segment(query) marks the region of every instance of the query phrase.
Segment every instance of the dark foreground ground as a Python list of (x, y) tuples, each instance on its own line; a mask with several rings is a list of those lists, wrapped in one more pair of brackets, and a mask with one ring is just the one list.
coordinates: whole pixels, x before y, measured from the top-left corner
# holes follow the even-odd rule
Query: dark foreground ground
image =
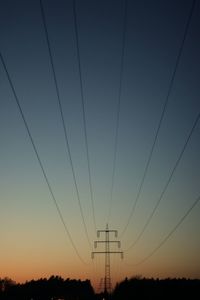
[(67, 279), (65, 280), (58, 276), (52, 276), (48, 279), (41, 279), (36, 281), (32, 280), (23, 284), (17, 284), (8, 278), (0, 279), (0, 300), (68, 300), (103, 300), (101, 299), (110, 300), (132, 300), (137, 299), (141, 300), (146, 299), (150, 300), (157, 299), (167, 300), (172, 299), (187, 299), (191, 300), (196, 299), (200, 299), (200, 280), (178, 279), (166, 279), (164, 280), (154, 279), (136, 278), (126, 279), (117, 285), (111, 295), (105, 294), (95, 294), (93, 289), (89, 280), (84, 281)]

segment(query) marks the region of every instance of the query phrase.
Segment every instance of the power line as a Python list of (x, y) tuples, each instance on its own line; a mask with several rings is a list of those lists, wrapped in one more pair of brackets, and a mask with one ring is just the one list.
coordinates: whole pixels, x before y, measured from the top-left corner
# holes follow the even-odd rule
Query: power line
[(143, 187), (147, 173), (152, 157), (158, 137), (160, 130), (164, 117), (172, 90), (174, 83), (175, 78), (180, 61), (183, 50), (183, 49), (188, 32), (192, 17), (195, 5), (196, 0), (193, 0), (193, 1), (187, 21), (185, 27), (183, 38), (177, 56), (175, 65), (169, 85), (169, 86), (166, 98), (163, 107), (160, 119), (158, 125), (150, 152), (145, 167), (144, 171), (136, 197), (135, 202), (134, 202), (129, 215), (127, 223), (125, 225), (121, 235), (120, 238), (124, 235), (129, 225), (131, 218), (132, 218), (136, 208), (137, 203), (140, 197)]
[(0, 56), (1, 62), (5, 71), (9, 83), (15, 99), (18, 108), (24, 124), (27, 132), (34, 151), (45, 180), (50, 193), (54, 204), (58, 213), (58, 215), (62, 223), (72, 246), (77, 255), (81, 261), (82, 263), (86, 264), (86, 262), (84, 261), (80, 255), (78, 250), (73, 240), (71, 235), (65, 222), (59, 206), (52, 189), (51, 185), (49, 181), (43, 165), (38, 151), (35, 143), (30, 130), (26, 119), (21, 106), (20, 103), (19, 99), (17, 95), (13, 84), (7, 68), (3, 57), (0, 51)]
[(178, 157), (167, 181), (162, 191), (160, 196), (147, 220), (140, 233), (136, 239), (131, 245), (131, 246), (126, 249), (126, 251), (130, 250), (133, 246), (134, 247), (141, 238), (146, 230), (156, 211), (169, 185), (178, 166), (182, 158), (188, 144), (199, 120), (200, 118), (200, 113), (198, 113), (197, 117), (196, 117), (188, 136)]
[(79, 41), (78, 28), (77, 21), (76, 4), (76, 0), (73, 0), (73, 10), (74, 20), (75, 36), (77, 53), (78, 63), (79, 78), (80, 84), (81, 101), (82, 107), (83, 117), (84, 131), (86, 150), (87, 161), (89, 180), (89, 184), (91, 200), (92, 209), (93, 221), (95, 229), (95, 231), (97, 230), (95, 214), (94, 201), (93, 191), (92, 184), (91, 173), (90, 162), (89, 151), (88, 142), (87, 131), (86, 120), (85, 105), (83, 89), (82, 73), (81, 68), (80, 52)]
[(43, 5), (42, 0), (40, 0), (40, 6), (43, 24), (47, 43), (50, 61), (50, 62), (52, 69), (53, 77), (55, 85), (56, 92), (59, 108), (62, 123), (64, 132), (66, 146), (72, 172), (74, 184), (78, 201), (81, 216), (87, 240), (90, 247), (91, 249), (91, 245), (87, 229), (83, 211), (80, 198), (80, 194), (78, 188), (75, 172), (71, 153), (68, 136), (63, 111), (60, 95), (59, 91), (57, 78), (54, 65), (53, 57), (50, 43), (47, 25), (46, 20), (45, 13)]
[(123, 76), (124, 64), (125, 41), (126, 36), (127, 18), (127, 0), (125, 0), (124, 9), (123, 23), (122, 38), (122, 47), (121, 51), (120, 68), (119, 87), (118, 94), (117, 113), (116, 123), (116, 127), (114, 145), (114, 151), (113, 164), (111, 184), (110, 199), (110, 204), (108, 214), (108, 219), (107, 223), (109, 223), (109, 220), (111, 216), (112, 205), (113, 199), (114, 182), (115, 178), (116, 166), (117, 150), (118, 146), (119, 124), (120, 114), (121, 103), (122, 85)]
[(133, 265), (136, 266), (143, 264), (145, 262), (157, 252), (167, 241), (175, 232), (183, 222), (185, 219), (190, 213), (198, 203), (200, 200), (200, 195), (194, 202), (192, 205), (181, 218), (179, 221), (173, 228), (165, 237), (152, 252), (139, 262)]

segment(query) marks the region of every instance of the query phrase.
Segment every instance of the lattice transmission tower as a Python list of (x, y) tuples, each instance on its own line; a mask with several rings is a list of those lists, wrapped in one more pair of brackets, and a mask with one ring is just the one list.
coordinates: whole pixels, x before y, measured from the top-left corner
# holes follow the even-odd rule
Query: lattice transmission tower
[(110, 240), (110, 233), (114, 233), (116, 239), (118, 235), (118, 234), (117, 230), (110, 230), (108, 227), (108, 223), (105, 230), (97, 230), (97, 237), (99, 238), (102, 232), (103, 233), (105, 234), (105, 240), (98, 240), (94, 241), (94, 247), (97, 248), (98, 243), (104, 244), (105, 246), (105, 250), (103, 251), (93, 251), (92, 254), (92, 258), (94, 258), (94, 255), (97, 254), (104, 254), (105, 256), (105, 268), (104, 287), (104, 292), (105, 296), (111, 293), (112, 288), (111, 285), (110, 266), (110, 255), (113, 254), (120, 254), (122, 259), (123, 257), (123, 252), (121, 251), (116, 251), (110, 250), (110, 244), (117, 244), (119, 249), (121, 246), (121, 242), (117, 240)]

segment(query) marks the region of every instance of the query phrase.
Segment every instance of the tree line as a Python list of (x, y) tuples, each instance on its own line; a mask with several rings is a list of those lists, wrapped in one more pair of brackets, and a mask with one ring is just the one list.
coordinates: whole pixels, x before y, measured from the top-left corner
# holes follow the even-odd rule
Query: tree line
[(159, 299), (165, 300), (174, 299), (199, 299), (200, 289), (200, 279), (187, 279), (183, 278), (179, 279), (170, 279), (172, 278), (164, 279), (154, 279), (152, 278), (150, 279), (140, 277), (135, 277), (128, 279), (127, 278), (123, 281), (116, 285), (115, 289), (112, 296), (112, 300), (132, 300), (137, 299), (141, 300), (146, 299), (150, 300)]
[(94, 291), (89, 280), (82, 281), (80, 280), (69, 279), (64, 280), (61, 276), (52, 276), (48, 279), (44, 278), (37, 280), (32, 280), (21, 284), (17, 284), (9, 278), (0, 279), (0, 300), (56, 300), (60, 299), (69, 300), (94, 300)]
[(130, 279), (126, 278), (121, 282), (117, 284), (111, 295), (103, 292), (96, 295), (89, 279), (84, 281), (72, 279), (64, 279), (59, 276), (52, 276), (47, 279), (45, 277), (38, 280), (33, 280), (20, 284), (15, 282), (8, 278), (0, 279), (0, 300), (103, 300), (101, 299), (110, 300), (141, 300), (145, 299), (152, 300), (163, 299), (161, 300), (176, 299), (198, 299), (200, 292), (200, 279), (184, 279), (186, 278), (178, 279), (162, 279), (144, 278), (140, 276), (136, 276)]

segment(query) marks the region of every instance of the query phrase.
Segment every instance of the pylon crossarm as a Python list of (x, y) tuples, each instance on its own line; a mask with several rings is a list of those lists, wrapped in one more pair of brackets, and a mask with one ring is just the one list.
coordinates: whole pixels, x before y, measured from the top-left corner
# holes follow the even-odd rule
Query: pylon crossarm
[(115, 235), (116, 238), (118, 234), (118, 231), (116, 230), (111, 230), (107, 229), (105, 230), (97, 230), (97, 237), (100, 237), (100, 233), (102, 233), (109, 232), (109, 233), (113, 232)]
[(95, 254), (123, 254), (123, 252), (121, 251), (96, 251), (91, 253), (94, 255)]
[[(97, 243), (106, 243), (106, 240), (100, 240), (98, 241), (94, 241), (94, 247), (97, 248)], [(121, 246), (121, 242), (119, 241), (110, 241), (109, 239), (109, 243), (117, 243), (118, 244), (118, 248), (122, 247)]]

